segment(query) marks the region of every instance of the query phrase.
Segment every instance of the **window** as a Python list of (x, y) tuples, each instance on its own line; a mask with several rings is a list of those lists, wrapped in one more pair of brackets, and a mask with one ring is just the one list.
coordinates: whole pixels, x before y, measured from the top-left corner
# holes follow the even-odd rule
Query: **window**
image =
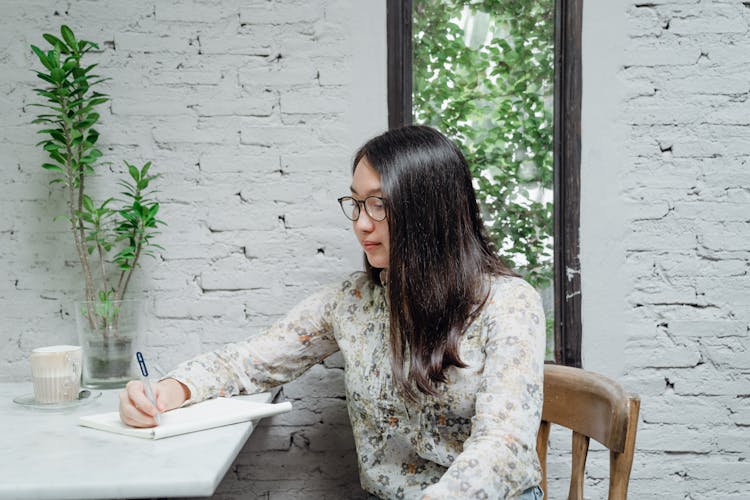
[[(522, 267), (529, 281), (541, 288), (554, 282), (549, 302), (553, 302), (554, 324), (550, 353), (558, 363), (580, 366), (581, 325), (580, 318), (580, 278), (578, 256), (578, 226), (580, 139), (580, 79), (581, 0), (538, 0), (534, 2), (503, 3), (489, 0), (484, 2), (453, 0), (388, 0), (388, 79), (389, 127), (396, 127), (414, 122), (433, 125), (460, 141), (472, 166), (478, 197), (499, 246), (517, 267)], [(490, 11), (506, 5), (503, 13)]]

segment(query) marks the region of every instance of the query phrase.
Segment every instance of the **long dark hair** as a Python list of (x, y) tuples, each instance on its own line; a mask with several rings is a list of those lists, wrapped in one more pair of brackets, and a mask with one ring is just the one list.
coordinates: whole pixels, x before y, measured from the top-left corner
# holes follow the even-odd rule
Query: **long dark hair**
[[(363, 157), (379, 174), (387, 212), (390, 248), (387, 290), (390, 307), (390, 350), (394, 381), (406, 396), (414, 398), (413, 384), (423, 393), (438, 396), (437, 384), (446, 381), (445, 371), (449, 366), (466, 367), (459, 355), (460, 338), (466, 328), (478, 315), (489, 294), (488, 275), (516, 275), (499, 258), (484, 230), (467, 163), (458, 147), (435, 129), (425, 126), (407, 126), (389, 131), (368, 141), (354, 156), (353, 171)], [(371, 267), (365, 256), (365, 268), (372, 280), (380, 285), (380, 269)], [(407, 349), (409, 354), (409, 371), (405, 375), (404, 364)]]

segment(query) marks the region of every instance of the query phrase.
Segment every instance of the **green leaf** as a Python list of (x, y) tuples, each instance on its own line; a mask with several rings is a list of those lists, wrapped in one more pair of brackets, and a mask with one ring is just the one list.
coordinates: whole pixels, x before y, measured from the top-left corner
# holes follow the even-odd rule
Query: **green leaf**
[(50, 34), (42, 34), (43, 38), (52, 46), (59, 46), (60, 50), (62, 54), (69, 54), (70, 52), (64, 42), (58, 38)]
[(34, 120), (32, 120), (31, 124), (52, 124), (57, 123), (53, 120), (48, 118), (44, 118), (40, 116), (40, 117)]
[[(32, 50), (37, 56), (40, 61), (46, 68), (50, 70), (54, 67), (49, 61), (46, 54), (40, 49), (36, 45), (31, 45)], [(39, 75), (39, 73), (36, 74)]]
[(76, 40), (72, 30), (66, 25), (61, 25), (61, 34), (67, 45), (73, 52), (79, 52), (79, 47), (78, 43)]
[(75, 125), (76, 128), (80, 130), (82, 129), (86, 129), (92, 126), (95, 122), (87, 119), (77, 122)]
[(102, 97), (97, 97), (99, 98), (94, 98), (89, 100), (88, 103), (89, 106), (94, 106), (105, 103), (110, 100), (108, 99), (110, 98)]
[[(111, 80), (111, 78), (100, 78), (100, 79), (89, 82), (89, 86), (93, 86)], [(93, 75), (92, 75), (90, 76), (95, 76)]]
[(120, 214), (130, 225), (130, 227), (137, 227), (138, 223), (138, 217), (132, 212), (127, 212), (123, 211), (125, 212), (120, 212)]
[[(36, 132), (38, 134), (49, 134), (55, 132), (59, 132), (59, 129), (41, 129)], [(33, 120), (35, 121), (31, 123), (37, 122), (37, 120)]]
[(62, 69), (67, 74), (72, 71), (72, 69), (76, 67), (77, 62), (73, 59), (69, 59), (64, 62)]
[(82, 198), (82, 203), (84, 207), (88, 212), (92, 212), (95, 210), (94, 207), (93, 201), (89, 196), (84, 194)]
[(97, 158), (89, 155), (90, 156), (85, 156), (83, 157), (79, 160), (81, 164), (84, 164), (89, 165), (95, 162)]
[(55, 150), (56, 151), (51, 151), (49, 152), (49, 156), (54, 160), (63, 165), (67, 163), (66, 162), (62, 155), (61, 155)]
[(52, 69), (60, 69), (60, 55), (59, 51), (55, 48), (52, 50), (47, 52), (47, 58), (51, 65), (52, 65)]
[(65, 137), (60, 129), (56, 129), (49, 132), (52, 138), (59, 142), (60, 143), (65, 145), (66, 141)]
[(145, 178), (152, 164), (152, 162), (150, 161), (145, 164), (144, 165), (141, 170), (141, 178)]
[(83, 51), (84, 49), (88, 47), (90, 48), (99, 49), (99, 45), (93, 42), (89, 41), (85, 41), (81, 40), (83, 41), (79, 41), (79, 50)]
[(137, 168), (136, 167), (125, 162), (128, 168), (130, 175), (136, 182), (139, 180), (140, 174)]
[(53, 171), (64, 172), (64, 171), (60, 166), (53, 164), (48, 163), (44, 163), (43, 165), (42, 163), (42, 168), (47, 169), (45, 170)]
[(55, 67), (53, 68), (52, 68), (50, 76), (52, 80), (55, 84), (58, 84), (63, 81), (65, 75), (61, 68)]

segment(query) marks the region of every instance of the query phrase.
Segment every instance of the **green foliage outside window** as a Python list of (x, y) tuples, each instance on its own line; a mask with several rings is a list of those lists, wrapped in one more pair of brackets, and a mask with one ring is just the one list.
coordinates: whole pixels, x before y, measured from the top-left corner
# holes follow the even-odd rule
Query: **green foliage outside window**
[(434, 126), (460, 143), (472, 170), (474, 184), (488, 230), (504, 257), (535, 287), (544, 288), (550, 285), (552, 277), (552, 226), (553, 138), (552, 115), (554, 72), (554, 0), (414, 0), (413, 25), (413, 104), (414, 122)]

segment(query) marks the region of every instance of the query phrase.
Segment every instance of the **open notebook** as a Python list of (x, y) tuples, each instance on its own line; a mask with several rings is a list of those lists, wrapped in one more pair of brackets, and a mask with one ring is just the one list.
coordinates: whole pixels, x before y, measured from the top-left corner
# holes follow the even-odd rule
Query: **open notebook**
[(275, 404), (254, 402), (238, 399), (220, 397), (163, 413), (160, 425), (152, 428), (136, 428), (128, 426), (121, 422), (118, 412), (112, 412), (79, 417), (79, 425), (96, 429), (137, 437), (149, 439), (159, 439), (237, 423), (267, 417), (289, 411), (293, 408), (290, 402), (286, 402)]

